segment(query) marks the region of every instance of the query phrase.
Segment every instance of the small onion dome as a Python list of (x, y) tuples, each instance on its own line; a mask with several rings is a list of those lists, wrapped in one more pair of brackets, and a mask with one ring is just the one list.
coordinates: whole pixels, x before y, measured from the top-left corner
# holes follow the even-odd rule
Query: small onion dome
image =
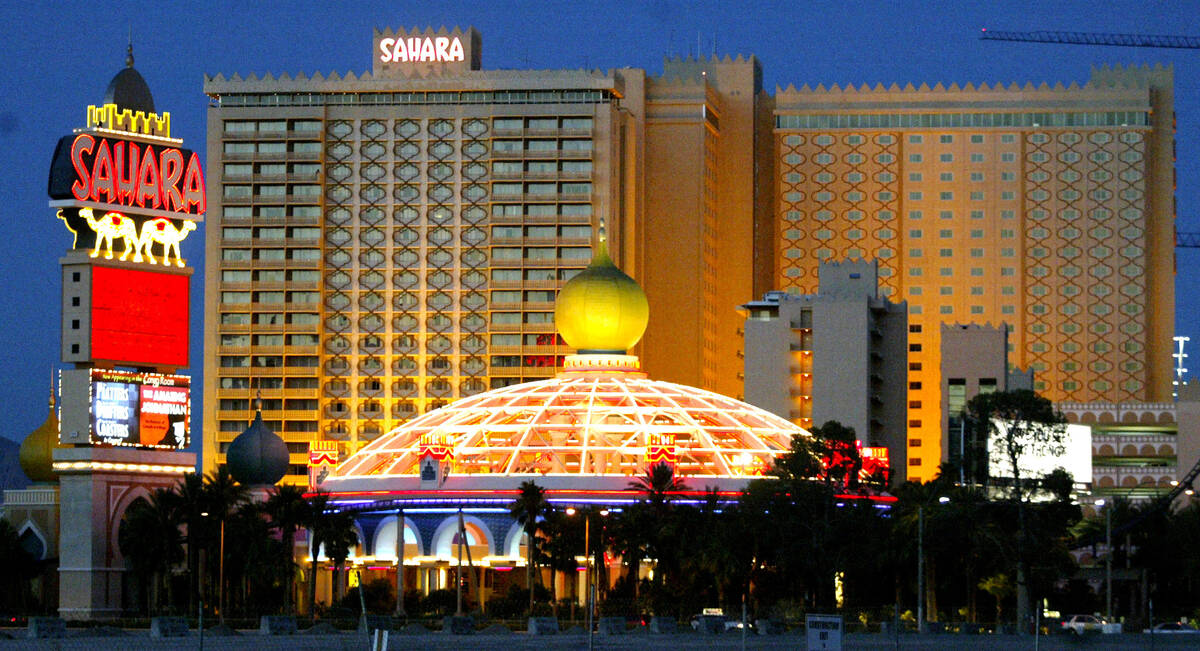
[(116, 104), (119, 109), (126, 109), (136, 112), (140, 111), (149, 114), (155, 112), (154, 102), (149, 87), (141, 75), (133, 67), (132, 45), (130, 43), (126, 59), (126, 67), (119, 71), (112, 79), (105, 92), (104, 104)]
[(624, 354), (639, 341), (647, 326), (649, 313), (647, 298), (638, 283), (618, 268), (609, 256), (602, 233), (598, 250), (587, 268), (566, 283), (557, 297), (555, 309), (556, 328), (569, 346), (577, 349), (582, 354)]
[(235, 480), (246, 486), (273, 485), (285, 475), (289, 465), (289, 454), (285, 442), (262, 422), (261, 410), (258, 410), (252, 424), (231, 442), (227, 450), (226, 461), (230, 473)]
[(32, 481), (42, 483), (50, 483), (58, 480), (52, 466), (53, 462), (52, 455), (53, 450), (59, 447), (59, 427), (58, 420), (55, 410), (55, 403), (53, 391), (51, 391), (49, 402), (49, 413), (45, 421), (24, 439), (19, 449), (19, 463), (23, 471)]

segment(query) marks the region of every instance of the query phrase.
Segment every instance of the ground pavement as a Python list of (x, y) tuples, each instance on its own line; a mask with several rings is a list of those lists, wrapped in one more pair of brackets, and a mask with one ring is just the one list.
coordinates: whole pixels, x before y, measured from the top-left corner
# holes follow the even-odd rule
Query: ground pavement
[[(23, 638), (24, 629), (2, 629), (12, 640), (0, 635), (0, 650), (21, 649), (56, 651), (85, 651), (200, 650), (200, 640), (194, 633), (185, 638), (151, 639), (147, 631), (107, 629), (98, 633), (73, 630), (65, 638), (33, 640)], [(580, 633), (537, 636), (520, 633), (455, 636), (441, 633), (405, 634), (394, 632), (389, 636), (388, 651), (405, 651), (409, 649), (458, 651), (481, 650), (516, 651), (520, 649), (573, 650), (580, 651), (588, 647), (587, 636)], [(934, 651), (965, 649), (973, 651), (1035, 650), (1034, 638), (992, 635), (969, 636), (904, 634), (897, 639), (879, 634), (850, 634), (843, 639), (843, 649), (848, 651), (892, 649)], [(243, 631), (237, 636), (204, 636), (204, 650), (249, 649), (256, 651), (369, 651), (367, 635), (348, 633), (317, 635), (266, 636), (254, 631)], [(638, 632), (617, 636), (594, 636), (594, 648), (603, 651), (665, 649), (672, 651), (692, 649), (743, 649), (742, 635), (733, 632), (717, 635), (683, 632), (669, 635)], [(1155, 636), (1153, 642), (1148, 635), (1089, 636), (1079, 640), (1056, 636), (1039, 640), (1038, 649), (1049, 651), (1083, 649), (1200, 649), (1200, 636)], [(795, 632), (772, 636), (746, 635), (744, 649), (807, 649), (804, 636)]]

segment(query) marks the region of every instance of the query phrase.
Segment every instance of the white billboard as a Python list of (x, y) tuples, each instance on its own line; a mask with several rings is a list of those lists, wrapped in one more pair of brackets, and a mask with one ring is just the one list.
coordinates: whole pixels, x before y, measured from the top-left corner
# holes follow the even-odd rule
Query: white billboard
[[(1060, 445), (1044, 446), (1039, 449), (1026, 448), (1018, 457), (1018, 463), (1023, 479), (1035, 478), (1047, 474), (1057, 468), (1062, 468), (1069, 472), (1076, 483), (1092, 483), (1092, 440), (1091, 429), (1088, 425), (1066, 424)], [(1002, 421), (996, 421), (989, 443), (989, 475), (998, 478), (1012, 478), (1012, 466), (1003, 441), (1007, 425)]]

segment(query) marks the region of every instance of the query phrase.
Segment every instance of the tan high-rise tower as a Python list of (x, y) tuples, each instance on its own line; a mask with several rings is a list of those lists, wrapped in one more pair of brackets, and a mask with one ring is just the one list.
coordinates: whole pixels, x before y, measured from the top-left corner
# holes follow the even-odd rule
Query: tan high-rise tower
[(800, 293), (816, 292), (818, 262), (825, 259), (878, 258), (882, 293), (909, 303), (909, 479), (932, 479), (942, 461), (938, 342), (941, 323), (1010, 323), (1010, 363), (1034, 370), (1036, 390), (1054, 401), (1168, 401), (1171, 395), (1170, 358), (1174, 317), (1173, 109), (1171, 69), (1097, 69), (1087, 86), (845, 88), (789, 89), (778, 94), (775, 121), (777, 201), (776, 280), (778, 287)]

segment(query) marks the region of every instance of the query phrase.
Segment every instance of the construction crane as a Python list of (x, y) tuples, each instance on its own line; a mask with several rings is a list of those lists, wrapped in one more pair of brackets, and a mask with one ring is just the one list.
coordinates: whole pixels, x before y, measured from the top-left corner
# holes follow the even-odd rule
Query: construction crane
[(1030, 32), (994, 31), (982, 28), (980, 40), (1017, 41), (1021, 42), (1113, 46), (1190, 49), (1200, 49), (1200, 37), (1176, 35), (1152, 35), (1082, 32), (1054, 31), (1034, 31)]

